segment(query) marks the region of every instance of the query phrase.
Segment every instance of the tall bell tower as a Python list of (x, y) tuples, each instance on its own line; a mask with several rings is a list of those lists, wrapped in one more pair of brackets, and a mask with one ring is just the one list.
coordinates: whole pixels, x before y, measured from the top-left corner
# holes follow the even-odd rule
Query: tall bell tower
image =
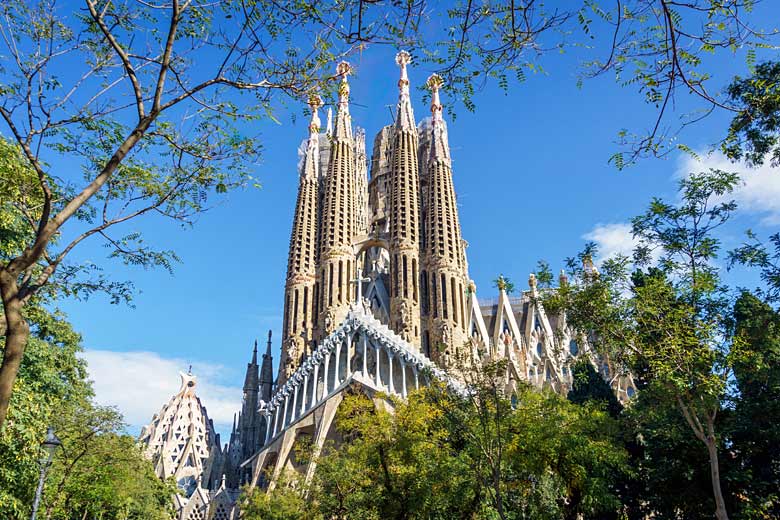
[(419, 206), (418, 137), (410, 98), (407, 65), (412, 60), (408, 52), (400, 50), (395, 59), (400, 68), (399, 95), (396, 120), (393, 130), (391, 158), (389, 217), (389, 245), (391, 284), (390, 295), (391, 327), (409, 343), (419, 348), (421, 335), (420, 324), (419, 276), (420, 254), (420, 210)]

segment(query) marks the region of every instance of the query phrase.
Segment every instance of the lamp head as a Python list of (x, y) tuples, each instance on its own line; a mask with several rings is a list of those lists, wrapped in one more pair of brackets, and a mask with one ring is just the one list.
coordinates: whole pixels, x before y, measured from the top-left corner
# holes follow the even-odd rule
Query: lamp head
[(47, 454), (48, 458), (47, 462), (51, 462), (53, 458), (55, 452), (58, 447), (62, 446), (61, 440), (56, 436), (54, 432), (54, 428), (48, 426), (46, 438), (40, 446), (45, 450)]

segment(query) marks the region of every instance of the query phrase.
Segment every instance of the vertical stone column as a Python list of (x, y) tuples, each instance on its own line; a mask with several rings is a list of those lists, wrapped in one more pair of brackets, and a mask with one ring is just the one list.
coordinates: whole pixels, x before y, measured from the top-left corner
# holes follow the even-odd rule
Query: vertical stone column
[(320, 122), (317, 109), (323, 104), (319, 96), (313, 96), (309, 103), (312, 114), (309, 130), (309, 137), (300, 180), (289, 250), (287, 276), (285, 287), (285, 297), (282, 345), (278, 382), (281, 386), (300, 364), (313, 338), (315, 319), (314, 287), (316, 280), (316, 264), (319, 203), (319, 136)]
[(420, 324), (419, 276), (420, 254), (419, 250), (420, 236), (418, 149), (418, 138), (409, 93), (409, 81), (407, 75), (407, 64), (412, 60), (408, 52), (402, 51), (396, 55), (396, 61), (400, 68), (398, 113), (393, 132), (390, 188), (391, 194), (389, 206), (390, 228), (389, 246), (391, 285), (390, 289), (391, 327), (410, 344), (419, 349), (421, 333)]
[(443, 82), (439, 76), (433, 74), (426, 82), (432, 94), (432, 134), (426, 176), (428, 188), (425, 203), (426, 212), (425, 227), (424, 274), (423, 279), (428, 285), (427, 295), (429, 299), (426, 335), (431, 356), (442, 368), (451, 369), (456, 365), (467, 337), (467, 324), (469, 317), (466, 308), (467, 302), (465, 292), (468, 278), (457, 209), (457, 204), (452, 177), (451, 161), (446, 126), (442, 118), (442, 107), (439, 97), (439, 90)]
[(350, 71), (349, 63), (341, 62), (338, 67), (337, 72), (341, 79), (335, 126), (331, 137), (330, 158), (327, 175), (324, 180), (321, 213), (322, 222), (319, 247), (319, 317), (316, 338), (321, 339), (330, 334), (346, 315), (351, 301), (351, 281), (354, 277), (355, 268), (352, 247), (352, 243), (357, 227), (356, 202), (356, 185), (354, 145), (349, 107), (349, 85), (346, 78)]

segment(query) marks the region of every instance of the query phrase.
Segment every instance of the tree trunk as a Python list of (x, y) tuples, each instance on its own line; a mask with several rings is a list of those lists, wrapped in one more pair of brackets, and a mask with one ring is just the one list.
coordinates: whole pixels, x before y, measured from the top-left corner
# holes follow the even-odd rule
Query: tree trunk
[(6, 335), (2, 363), (0, 367), (0, 429), (3, 428), (8, 411), (13, 387), (22, 359), (29, 335), (29, 326), (22, 314), (23, 305), (19, 298), (18, 288), (15, 278), (6, 271), (0, 271), (0, 294), (3, 304), (5, 316)]
[(709, 459), (711, 474), (711, 480), (716, 506), (715, 517), (719, 520), (728, 520), (728, 516), (720, 482), (719, 466), (717, 446), (715, 437), (711, 435), (707, 437), (706, 443)]

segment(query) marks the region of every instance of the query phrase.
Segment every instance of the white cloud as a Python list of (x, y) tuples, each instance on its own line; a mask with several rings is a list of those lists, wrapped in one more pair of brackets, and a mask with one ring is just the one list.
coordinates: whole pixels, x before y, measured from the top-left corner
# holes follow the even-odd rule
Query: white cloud
[[(83, 355), (88, 364), (89, 375), (93, 382), (98, 404), (116, 406), (123, 414), (127, 423), (136, 429), (149, 422), (154, 414), (178, 391), (180, 384), (179, 372), (187, 370), (188, 364), (184, 359), (164, 358), (157, 353), (141, 351), (125, 352), (116, 352), (104, 350), (86, 350)], [(225, 431), (231, 427), (234, 413), (240, 410), (242, 391), (240, 387), (227, 386), (217, 383), (219, 375), (225, 373), (225, 368), (218, 364), (193, 362), (191, 367), (197, 378), (197, 393), (218, 430)]]
[(700, 160), (687, 154), (682, 155), (678, 164), (677, 177), (681, 178), (693, 172), (707, 171), (711, 168), (739, 173), (742, 181), (730, 198), (736, 201), (740, 211), (756, 214), (760, 216), (762, 224), (770, 226), (780, 224), (780, 168), (772, 168), (767, 162), (761, 167), (751, 168), (741, 163), (732, 163), (722, 153), (716, 152), (711, 154), (699, 153)]
[(589, 232), (583, 235), (584, 239), (596, 243), (598, 247), (598, 254), (596, 260), (598, 264), (609, 258), (619, 255), (623, 255), (631, 257), (633, 250), (638, 242), (632, 235), (631, 229), (631, 225), (627, 223), (611, 223), (607, 224), (598, 224)]

